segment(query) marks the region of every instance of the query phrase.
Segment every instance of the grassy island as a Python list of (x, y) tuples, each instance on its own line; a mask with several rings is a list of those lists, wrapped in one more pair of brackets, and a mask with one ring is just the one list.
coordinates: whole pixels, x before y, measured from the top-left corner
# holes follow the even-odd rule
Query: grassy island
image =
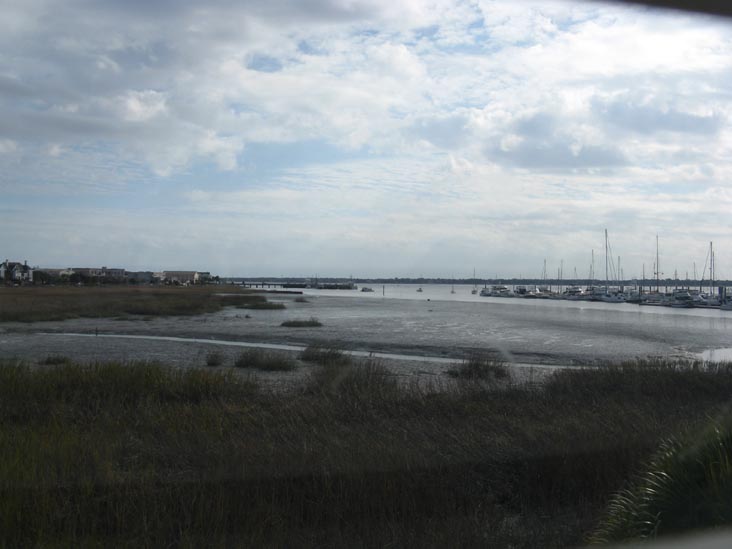
[(147, 317), (193, 315), (215, 312), (227, 306), (251, 309), (284, 309), (284, 304), (268, 302), (265, 296), (237, 287), (205, 286), (183, 287), (171, 286), (140, 287), (139, 286), (113, 286), (89, 287), (64, 286), (7, 288), (0, 290), (0, 322), (20, 321), (27, 322), (68, 319), (81, 317), (110, 318), (133, 316)]

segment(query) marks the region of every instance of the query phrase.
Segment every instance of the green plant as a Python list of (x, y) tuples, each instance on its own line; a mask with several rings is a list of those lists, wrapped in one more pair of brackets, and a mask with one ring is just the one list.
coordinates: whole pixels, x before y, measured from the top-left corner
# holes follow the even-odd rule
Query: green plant
[(315, 343), (307, 346), (305, 350), (300, 354), (300, 359), (307, 362), (314, 362), (322, 365), (331, 364), (343, 364), (351, 362), (351, 357), (342, 351), (334, 347)]
[(728, 417), (693, 437), (667, 440), (629, 487), (616, 494), (609, 504), (607, 513), (591, 539), (594, 543), (620, 542), (653, 538), (661, 535), (698, 529), (732, 525), (732, 418)]
[(225, 358), (224, 354), (220, 351), (216, 350), (217, 351), (212, 351), (207, 354), (206, 359), (206, 365), (212, 367), (219, 366), (223, 364)]
[(504, 363), (493, 356), (478, 354), (473, 354), (466, 359), (458, 366), (447, 370), (447, 374), (453, 377), (465, 380), (477, 380), (482, 381), (507, 379), (509, 375), (508, 369)]
[[(62, 364), (49, 368), (0, 359), (0, 547), (206, 546), (401, 547), (561, 547), (582, 545), (584, 533), (594, 530), (610, 498), (653, 456), (662, 440), (685, 440), (668, 465), (665, 458), (649, 469), (667, 472), (678, 483), (661, 494), (694, 494), (692, 501), (714, 502), (711, 515), (728, 512), (722, 507), (729, 499), (726, 466), (729, 444), (708, 434), (690, 441), (680, 433), (698, 431), (728, 406), (732, 377), (726, 369), (631, 366), (610, 371), (597, 368), (561, 373), (543, 389), (499, 385), (490, 392), (464, 391), (453, 382), (426, 389), (394, 375), (379, 360), (352, 362), (327, 361), (328, 366), (315, 366), (305, 388), (263, 391), (242, 371), (199, 368), (171, 368), (152, 363)], [(705, 509), (692, 505), (691, 514), (662, 508), (660, 532), (665, 532), (669, 521), (681, 524)], [(719, 421), (723, 441), (730, 430)], [(633, 481), (628, 488), (652, 486)]]
[(279, 353), (261, 349), (256, 349), (252, 348), (242, 352), (235, 361), (234, 365), (238, 368), (248, 368), (266, 371), (289, 371), (294, 370), (297, 366), (296, 362), (287, 354)]
[(72, 362), (70, 358), (65, 356), (57, 355), (50, 355), (46, 357), (46, 358), (39, 362), (39, 364), (48, 365), (60, 365), (69, 364)]
[(40, 286), (19, 288), (15, 291), (0, 293), (0, 322), (14, 321), (27, 322), (50, 320), (61, 320), (80, 317), (99, 318), (111, 318), (135, 315), (143, 317), (193, 315), (216, 312), (227, 306), (263, 309), (281, 309), (285, 306), (280, 303), (271, 303), (263, 296), (240, 290), (232, 294), (222, 294), (217, 292), (215, 287), (198, 286), (194, 287), (168, 286), (155, 287), (118, 285), (110, 285), (102, 287), (54, 287)]
[(290, 320), (282, 322), (280, 326), (287, 327), (293, 327), (297, 328), (308, 327), (321, 327), (322, 323), (312, 316), (309, 320)]
[(279, 310), (287, 308), (284, 303), (262, 302), (255, 302), (253, 303), (249, 303), (237, 306), (240, 308), (250, 309), (257, 310)]

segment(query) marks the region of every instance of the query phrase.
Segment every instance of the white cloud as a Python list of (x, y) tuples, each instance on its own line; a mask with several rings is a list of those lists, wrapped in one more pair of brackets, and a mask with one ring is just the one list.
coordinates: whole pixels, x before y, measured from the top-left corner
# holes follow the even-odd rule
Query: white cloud
[(0, 154), (7, 154), (11, 153), (16, 152), (18, 148), (15, 142), (9, 139), (0, 139)]
[(166, 101), (165, 94), (152, 90), (146, 90), (142, 91), (131, 91), (120, 98), (123, 109), (123, 118), (128, 121), (137, 122), (144, 122), (149, 120), (154, 117), (166, 112)]
[[(732, 33), (728, 24), (706, 19), (589, 3), (436, 0), (431, 2), (380, 0), (341, 2), (253, 1), (241, 6), (189, 2), (137, 5), (135, 10), (115, 2), (89, 3), (81, 0), (60, 6), (41, 1), (7, 8), (0, 26), (0, 100), (0, 187), (44, 194), (138, 193), (149, 186), (164, 196), (174, 187), (180, 207), (204, 225), (224, 215), (233, 232), (257, 236), (270, 251), (284, 245), (283, 258), (293, 251), (287, 235), (297, 235), (327, 255), (340, 239), (356, 249), (388, 249), (406, 265), (434, 254), (434, 266), (447, 257), (444, 246), (466, 246), (489, 262), (488, 249), (505, 258), (519, 248), (527, 257), (510, 260), (524, 271), (547, 252), (584, 257), (602, 224), (618, 227), (618, 247), (631, 248), (638, 232), (663, 230), (688, 243), (680, 228), (702, 239), (716, 226), (727, 227), (730, 199), (724, 191), (732, 173), (731, 85)], [(315, 143), (327, 152), (311, 159), (290, 158), (287, 145)], [(202, 233), (238, 244), (237, 238), (205, 228)], [(179, 242), (161, 223), (161, 233)]]

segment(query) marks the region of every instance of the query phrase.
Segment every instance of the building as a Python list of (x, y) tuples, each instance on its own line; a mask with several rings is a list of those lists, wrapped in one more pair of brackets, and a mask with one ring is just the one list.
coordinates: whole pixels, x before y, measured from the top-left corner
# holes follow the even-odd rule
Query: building
[(74, 272), (72, 273), (78, 274), (84, 277), (93, 278), (123, 279), (125, 276), (125, 270), (118, 268), (108, 268), (104, 266), (100, 268), (83, 268), (75, 267), (70, 270)]
[(137, 271), (135, 272), (125, 271), (125, 275), (129, 283), (133, 283), (146, 284), (152, 283), (154, 278), (154, 273), (150, 271)]
[(194, 276), (194, 283), (197, 284), (205, 284), (212, 278), (210, 272), (199, 272), (197, 271)]
[(195, 279), (196, 271), (163, 271), (162, 273), (164, 281), (169, 283), (188, 284), (194, 283)]
[(74, 272), (69, 268), (60, 269), (58, 268), (36, 268), (35, 271), (37, 272), (41, 272), (45, 273), (49, 276), (55, 278), (59, 278), (71, 276)]
[(0, 280), (15, 282), (33, 282), (33, 269), (27, 265), (27, 260), (22, 263), (18, 262), (12, 262), (6, 259), (0, 266)]
[(24, 282), (33, 282), (33, 269), (27, 265), (27, 260), (22, 263), (18, 262), (12, 262), (6, 259), (3, 263), (0, 264), (0, 281), (5, 281), (21, 283)]

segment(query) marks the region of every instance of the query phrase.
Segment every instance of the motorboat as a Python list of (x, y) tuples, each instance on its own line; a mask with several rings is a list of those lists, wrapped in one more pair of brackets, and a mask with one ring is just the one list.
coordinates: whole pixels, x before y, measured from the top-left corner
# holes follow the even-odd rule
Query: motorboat
[(670, 301), (670, 297), (665, 294), (660, 293), (656, 292), (651, 292), (653, 293), (644, 294), (639, 304), (649, 306), (668, 306)]
[(506, 285), (492, 285), (491, 288), (491, 296), (496, 297), (512, 297), (513, 294)]
[(688, 290), (684, 289), (678, 289), (673, 291), (671, 299), (669, 301), (669, 306), (676, 308), (690, 308), (694, 307), (694, 299)]
[(581, 300), (585, 298), (585, 292), (581, 287), (577, 286), (569, 286), (561, 293), (561, 298), (574, 301)]
[(520, 285), (514, 287), (514, 292), (513, 292), (516, 297), (524, 297), (528, 294), (528, 290), (526, 286)]
[(368, 287), (362, 287), (360, 291), (363, 292), (374, 292), (374, 290), (372, 288)]

